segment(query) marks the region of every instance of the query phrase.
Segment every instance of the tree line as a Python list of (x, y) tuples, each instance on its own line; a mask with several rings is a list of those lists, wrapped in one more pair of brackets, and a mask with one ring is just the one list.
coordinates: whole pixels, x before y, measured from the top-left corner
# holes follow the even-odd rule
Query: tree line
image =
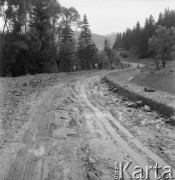
[[(104, 60), (109, 62), (109, 57), (104, 58), (105, 54), (99, 52), (95, 44), (92, 40), (91, 29), (90, 31), (88, 20), (85, 14), (82, 21), (77, 10), (73, 7), (69, 8), (64, 7), (56, 0), (4, 0), (0, 0), (0, 19), (3, 19), (4, 24), (0, 32), (0, 65), (1, 69), (0, 74), (2, 76), (6, 76), (8, 75), (15, 76), (27, 74), (32, 74), (50, 72), (68, 72), (78, 70), (86, 70), (94, 68), (104, 68), (105, 66)], [(81, 32), (77, 43), (74, 37), (73, 28), (79, 28)], [(103, 60), (100, 59), (103, 55)]]
[(146, 18), (145, 22), (144, 27), (141, 27), (139, 22), (137, 22), (133, 29), (131, 29), (127, 28), (125, 32), (117, 34), (115, 42), (113, 46), (113, 49), (123, 49), (128, 50), (137, 54), (140, 58), (144, 58), (149, 57), (151, 56), (162, 60), (163, 66), (165, 66), (165, 64), (166, 60), (170, 58), (170, 53), (175, 43), (175, 35), (174, 31), (175, 23), (175, 11), (173, 10), (165, 9), (164, 13), (160, 13), (157, 22), (155, 20), (153, 16), (151, 14), (149, 18)]

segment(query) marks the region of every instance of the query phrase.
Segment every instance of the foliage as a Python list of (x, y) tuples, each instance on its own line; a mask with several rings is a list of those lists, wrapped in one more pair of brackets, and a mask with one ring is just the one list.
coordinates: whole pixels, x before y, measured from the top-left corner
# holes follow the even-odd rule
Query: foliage
[(158, 25), (160, 25), (164, 26), (168, 28), (175, 27), (175, 11), (173, 10), (165, 9), (164, 13), (160, 13), (159, 16), (158, 20), (156, 23), (152, 15), (148, 18), (146, 18), (145, 22), (144, 27), (141, 27), (139, 22), (137, 22), (133, 29), (129, 29), (129, 27), (125, 32), (117, 34), (115, 42), (113, 46), (113, 49), (120, 50), (129, 50), (135, 53), (141, 58), (145, 58), (151, 56), (153, 56), (153, 51), (149, 51), (149, 48), (148, 41), (154, 34)]
[[(73, 27), (79, 27), (80, 21), (80, 16), (78, 12), (74, 7), (66, 8), (60, 5), (57, 0), (29, 0), (18, 1), (10, 0), (0, 0), (0, 17), (4, 23), (2, 30), (0, 33), (1, 41), (1, 50), (0, 64), (4, 66), (1, 70), (1, 75), (13, 74), (14, 76), (29, 73), (38, 73), (49, 72), (48, 64), (56, 64), (60, 71), (70, 71), (71, 68), (63, 68), (63, 63), (65, 67), (70, 67), (69, 59), (75, 59), (74, 57), (70, 57), (71, 51), (75, 51), (75, 40), (70, 41), (68, 31)], [(25, 71), (16, 70), (20, 68), (13, 68), (18, 66)], [(10, 73), (11, 70), (14, 73)]]
[(113, 69), (113, 62), (115, 61), (116, 57), (116, 56), (114, 52), (111, 48), (110, 46), (110, 42), (108, 38), (108, 40), (106, 39), (105, 38), (104, 45), (104, 51), (106, 54), (107, 55), (110, 66), (111, 69)]
[(149, 51), (153, 54), (155, 58), (161, 59), (163, 67), (165, 67), (166, 62), (169, 58), (170, 60), (170, 54), (172, 50), (172, 48), (175, 44), (175, 28), (166, 28), (165, 26), (163, 27), (160, 25), (159, 25), (156, 30), (155, 33), (152, 38), (149, 39)]
[(110, 63), (107, 53), (105, 51), (101, 51), (100, 53), (99, 51), (99, 69), (111, 68), (110, 67)]
[(75, 39), (73, 37), (73, 32), (68, 22), (62, 30), (61, 35), (60, 51), (59, 54), (60, 70), (61, 71), (67, 71), (67, 72), (71, 71), (72, 67), (72, 59), (74, 58), (75, 50)]
[(126, 58), (128, 57), (128, 53), (125, 49), (124, 51), (121, 51), (120, 54), (121, 57)]
[(168, 28), (175, 27), (175, 10), (165, 9), (164, 13), (160, 13), (159, 16), (157, 23), (157, 25), (167, 26), (166, 27)]
[(97, 60), (97, 56), (98, 50), (96, 47), (95, 43), (92, 41), (91, 36), (92, 38), (91, 31), (89, 28), (89, 24), (86, 15), (84, 15), (81, 27), (81, 32), (78, 40), (77, 49), (77, 55), (80, 60), (81, 68), (84, 69), (90, 69), (94, 67)]

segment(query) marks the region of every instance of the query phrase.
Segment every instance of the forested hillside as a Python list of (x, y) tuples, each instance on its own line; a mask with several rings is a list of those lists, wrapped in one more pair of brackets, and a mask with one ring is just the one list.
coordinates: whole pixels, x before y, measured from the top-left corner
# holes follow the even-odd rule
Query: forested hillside
[[(0, 76), (16, 76), (28, 74), (62, 72), (70, 72), (70, 71), (107, 68), (112, 68), (120, 63), (115, 51), (119, 49), (129, 50), (139, 55), (140, 59), (150, 56), (161, 58), (164, 63), (168, 58), (169, 60), (175, 40), (175, 30), (171, 28), (175, 26), (175, 11), (166, 9), (164, 13), (160, 13), (157, 23), (152, 16), (146, 19), (144, 27), (141, 27), (139, 21), (133, 29), (127, 29), (125, 32), (110, 36), (107, 37), (94, 34), (91, 31), (86, 14), (81, 18), (78, 11), (73, 7), (68, 8), (63, 6), (56, 0), (25, 0), (21, 1), (5, 0), (0, 0), (0, 19), (2, 20), (3, 24), (0, 34)], [(159, 43), (161, 38), (164, 39), (163, 44)], [(78, 29), (78, 33), (72, 30)], [(116, 37), (115, 43), (113, 40), (116, 35)], [(113, 50), (111, 47), (113, 44)]]
[[(104, 48), (104, 42), (106, 38), (109, 39), (111, 45), (113, 45), (115, 41), (116, 37), (116, 34), (102, 35), (100, 35), (92, 33), (92, 39), (95, 43), (99, 51), (103, 50)], [(78, 40), (80, 33), (79, 31), (74, 31), (74, 37), (77, 41)]]
[[(82, 21), (77, 10), (73, 7), (69, 8), (63, 7), (57, 0), (33, 0), (29, 1), (25, 0), (24, 1), (2, 0), (0, 3), (0, 11), (1, 9), (0, 17), (3, 22), (3, 26), (0, 32), (1, 43), (0, 54), (1, 76), (11, 75), (12, 76), (16, 76), (26, 74), (32, 74), (48, 72), (67, 72), (77, 70), (77, 68), (82, 69), (88, 69), (93, 68), (98, 61), (98, 50), (91, 37), (92, 37), (86, 14), (84, 16)], [(76, 43), (74, 37), (73, 28), (80, 28), (81, 32)]]
[[(160, 31), (160, 26), (165, 28), (164, 29), (163, 31), (166, 31), (166, 29), (171, 29), (169, 28), (175, 27), (175, 11), (173, 10), (165, 9), (164, 13), (160, 13), (157, 22), (155, 20), (153, 16), (151, 14), (149, 18), (146, 18), (145, 22), (144, 27), (141, 27), (139, 22), (137, 22), (133, 29), (126, 29), (126, 31), (122, 33), (118, 33), (114, 44), (113, 47), (113, 49), (122, 49), (129, 50), (137, 54), (140, 58), (144, 58), (157, 55), (157, 53), (151, 49), (150, 51), (149, 44), (149, 39), (156, 35), (158, 26)], [(162, 38), (165, 39), (166, 33), (164, 33), (164, 36), (162, 33)], [(171, 43), (175, 43), (173, 42), (172, 42), (168, 44), (170, 45)], [(170, 38), (171, 40), (174, 38)]]

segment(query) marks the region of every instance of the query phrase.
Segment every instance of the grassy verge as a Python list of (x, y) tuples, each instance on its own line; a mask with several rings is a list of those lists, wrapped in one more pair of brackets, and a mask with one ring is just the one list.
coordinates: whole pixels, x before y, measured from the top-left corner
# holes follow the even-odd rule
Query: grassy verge
[(110, 85), (118, 88), (118, 93), (132, 100), (133, 101), (142, 100), (144, 104), (145, 104), (149, 105), (152, 109), (158, 111), (158, 112), (167, 116), (170, 116), (174, 114), (175, 112), (175, 97), (173, 94), (169, 94), (165, 92), (156, 90), (156, 92), (145, 92), (143, 86), (138, 86), (140, 85), (133, 84), (128, 81), (128, 78), (133, 76), (139, 74), (139, 69), (136, 68), (136, 69), (125, 70), (121, 72), (113, 73), (108, 74), (106, 77), (107, 80)]

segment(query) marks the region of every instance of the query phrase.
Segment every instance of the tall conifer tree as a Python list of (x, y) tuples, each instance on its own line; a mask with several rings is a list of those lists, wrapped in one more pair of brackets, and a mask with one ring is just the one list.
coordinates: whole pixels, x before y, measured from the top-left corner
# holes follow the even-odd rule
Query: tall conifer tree
[(96, 51), (96, 47), (92, 40), (91, 30), (89, 29), (89, 25), (86, 14), (84, 15), (81, 28), (81, 32), (78, 41), (78, 47), (77, 52), (78, 56), (81, 61), (82, 70), (83, 69), (91, 69), (93, 65), (94, 62), (93, 62)]
[(72, 66), (71, 60), (75, 52), (75, 39), (73, 37), (74, 34), (72, 29), (71, 28), (69, 23), (67, 22), (61, 32), (61, 38), (60, 51), (59, 55), (61, 67), (60, 66), (60, 71), (67, 71), (67, 72), (71, 71), (71, 64)]

